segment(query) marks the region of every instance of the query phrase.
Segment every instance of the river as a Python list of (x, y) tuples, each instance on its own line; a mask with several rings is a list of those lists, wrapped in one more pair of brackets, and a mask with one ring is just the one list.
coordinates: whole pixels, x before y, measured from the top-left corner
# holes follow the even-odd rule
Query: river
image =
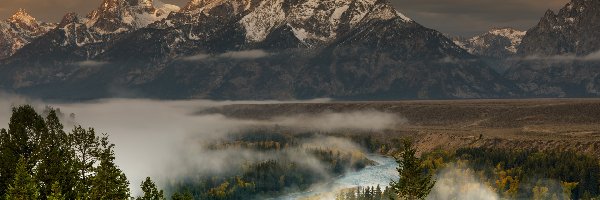
[(369, 166), (361, 170), (353, 172), (349, 172), (344, 175), (334, 179), (330, 182), (317, 185), (307, 191), (287, 194), (273, 199), (276, 200), (293, 200), (311, 197), (321, 199), (334, 199), (336, 193), (342, 189), (349, 188), (380, 185), (381, 188), (388, 186), (391, 180), (398, 180), (399, 178), (396, 170), (397, 164), (393, 158), (374, 154), (370, 154), (366, 157), (378, 163), (372, 166)]

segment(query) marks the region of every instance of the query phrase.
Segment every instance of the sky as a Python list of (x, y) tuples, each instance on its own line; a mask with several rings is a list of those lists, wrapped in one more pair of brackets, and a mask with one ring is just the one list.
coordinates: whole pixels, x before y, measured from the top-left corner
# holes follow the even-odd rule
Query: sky
[[(512, 27), (523, 30), (526, 30), (535, 25), (548, 9), (557, 10), (566, 4), (569, 0), (389, 0), (398, 10), (424, 26), (435, 29), (447, 34), (454, 36), (471, 36), (480, 33), (485, 32), (491, 28), (498, 27)], [(32, 15), (38, 19), (43, 21), (58, 22), (66, 12), (75, 12), (84, 15), (100, 5), (101, 0), (0, 0), (0, 19), (5, 19), (9, 17), (19, 8), (24, 8)], [(190, 0), (163, 0), (163, 2), (170, 3), (182, 6)]]

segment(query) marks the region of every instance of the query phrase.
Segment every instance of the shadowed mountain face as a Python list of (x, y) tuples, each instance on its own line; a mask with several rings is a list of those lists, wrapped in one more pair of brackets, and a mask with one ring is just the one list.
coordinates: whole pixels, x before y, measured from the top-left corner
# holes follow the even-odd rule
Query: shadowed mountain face
[(509, 68), (505, 75), (506, 78), (515, 82), (520, 89), (531, 96), (552, 97), (596, 97), (600, 95), (600, 50), (600, 2), (592, 0), (574, 0), (569, 3), (556, 14), (549, 10), (538, 24), (527, 32), (519, 48), (519, 58), (508, 62)]
[(134, 93), (160, 98), (268, 99), (331, 97), (350, 98), (469, 98), (498, 97), (502, 94), (510, 94), (510, 85), (504, 84), (500, 76), (473, 59), (471, 55), (438, 32), (424, 27), (398, 12), (386, 1), (369, 0), (321, 1), (312, 0), (298, 1), (262, 1), (258, 0), (242, 1), (192, 1), (179, 11), (153, 18), (155, 22), (149, 23), (141, 17), (159, 10), (156, 3), (107, 0), (85, 19), (69, 13), (57, 28), (26, 47), (5, 62), (3, 74), (12, 74), (2, 81), (5, 87), (24, 93), (52, 98), (95, 98), (124, 93)]
[[(459, 98), (498, 98), (552, 96), (584, 96), (592, 93), (583, 89), (584, 85), (571, 85), (573, 93), (552, 93), (538, 92), (524, 87), (532, 76), (515, 67), (505, 76), (493, 70), (489, 65), (460, 47), (437, 31), (424, 27), (397, 11), (386, 0), (232, 0), (193, 0), (181, 9), (158, 1), (138, 0), (105, 0), (101, 6), (86, 17), (67, 14), (57, 28), (40, 37), (3, 62), (0, 68), (0, 83), (4, 89), (47, 98), (72, 99), (140, 95), (158, 98), (263, 99), (278, 99), (326, 97), (360, 99), (436, 99)], [(523, 32), (499, 29), (481, 37), (481, 41), (498, 46), (498, 48), (478, 48), (470, 53), (495, 57), (514, 56)], [(510, 60), (510, 64), (521, 66), (520, 62)]]
[(600, 35), (597, 33), (600, 32), (600, 2), (593, 0), (573, 0), (556, 14), (552, 11), (548, 10), (545, 15), (536, 26), (531, 29), (523, 39), (523, 43), (519, 49), (519, 54), (526, 55), (548, 56), (566, 54), (586, 55), (600, 50)]

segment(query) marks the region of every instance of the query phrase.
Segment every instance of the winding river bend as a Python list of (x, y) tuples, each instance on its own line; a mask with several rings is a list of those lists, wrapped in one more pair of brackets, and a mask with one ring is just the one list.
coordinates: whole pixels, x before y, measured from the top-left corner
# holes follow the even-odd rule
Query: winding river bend
[(375, 186), (379, 185), (383, 188), (389, 185), (391, 180), (398, 180), (399, 178), (396, 170), (397, 164), (393, 158), (369, 153), (368, 158), (378, 163), (372, 166), (369, 166), (361, 170), (354, 172), (350, 172), (337, 178), (331, 182), (315, 186), (311, 190), (307, 191), (287, 194), (273, 199), (276, 200), (292, 200), (310, 197), (318, 197), (318, 199), (334, 199), (336, 191), (347, 188), (352, 188), (360, 186)]

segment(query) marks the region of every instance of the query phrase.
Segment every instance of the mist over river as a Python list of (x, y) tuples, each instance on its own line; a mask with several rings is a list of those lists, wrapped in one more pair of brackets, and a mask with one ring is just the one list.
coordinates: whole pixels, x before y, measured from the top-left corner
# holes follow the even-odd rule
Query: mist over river
[(324, 200), (335, 199), (336, 192), (346, 188), (363, 187), (371, 186), (376, 187), (378, 184), (381, 188), (385, 188), (393, 180), (397, 181), (399, 178), (396, 168), (398, 166), (395, 160), (391, 157), (387, 157), (375, 154), (370, 154), (366, 156), (377, 163), (373, 166), (369, 166), (361, 170), (344, 174), (343, 176), (337, 177), (332, 181), (328, 183), (316, 185), (312, 189), (307, 191), (287, 194), (279, 197), (273, 198), (273, 200), (289, 200), (300, 199), (310, 197), (317, 197)]

